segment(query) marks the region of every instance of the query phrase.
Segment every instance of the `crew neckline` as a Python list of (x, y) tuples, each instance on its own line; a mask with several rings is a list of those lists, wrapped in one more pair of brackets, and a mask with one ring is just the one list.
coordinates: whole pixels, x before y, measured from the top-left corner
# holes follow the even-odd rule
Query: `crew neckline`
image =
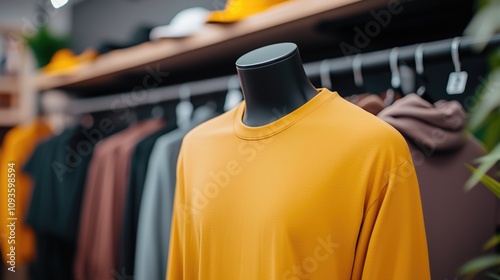
[(245, 110), (245, 102), (243, 101), (239, 104), (235, 110), (234, 116), (233, 129), (236, 136), (242, 139), (249, 140), (257, 140), (271, 137), (287, 129), (301, 119), (305, 117), (315, 110), (326, 101), (339, 95), (337, 92), (329, 90), (325, 88), (318, 88), (318, 94), (317, 94), (303, 105), (293, 111), (266, 125), (254, 127), (250, 127), (243, 122), (243, 117)]

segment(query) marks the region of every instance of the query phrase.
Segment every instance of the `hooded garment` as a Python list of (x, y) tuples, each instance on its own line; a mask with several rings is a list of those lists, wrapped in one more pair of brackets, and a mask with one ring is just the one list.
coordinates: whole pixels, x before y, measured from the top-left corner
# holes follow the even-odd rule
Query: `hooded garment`
[[(467, 116), (462, 106), (457, 101), (439, 101), (433, 104), (429, 103), (414, 93), (397, 101), (392, 105), (380, 111), (378, 116), (394, 127), (404, 136), (408, 143), (416, 170), (420, 188), (429, 252), (431, 275), (432, 279), (455, 279), (457, 270), (464, 264), (473, 258), (485, 254), (481, 249), (486, 241), (494, 235), (499, 208), (497, 199), (483, 184), (477, 186), (469, 192), (464, 191), (465, 183), (471, 175), (465, 164), (471, 164), (473, 160), (484, 155), (485, 151), (479, 142), (473, 136), (466, 132), (466, 124)], [(366, 102), (362, 107), (368, 106)]]

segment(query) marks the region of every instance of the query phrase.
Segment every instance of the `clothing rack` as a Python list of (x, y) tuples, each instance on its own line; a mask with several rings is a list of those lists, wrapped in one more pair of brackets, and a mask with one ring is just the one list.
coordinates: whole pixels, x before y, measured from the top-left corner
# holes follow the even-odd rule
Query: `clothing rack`
[[(70, 104), (69, 109), (70, 113), (75, 115), (106, 111), (117, 110), (127, 108), (154, 104), (161, 102), (176, 100), (181, 99), (181, 91), (189, 90), (190, 97), (209, 94), (219, 92), (227, 91), (230, 79), (237, 79), (237, 75), (231, 75), (198, 81), (147, 90), (147, 94), (141, 93), (125, 93), (100, 97), (73, 100)], [(415, 55), (417, 48), (420, 44), (424, 63), (429, 60), (448, 59), (452, 64), (452, 43), (454, 38), (432, 42), (412, 45), (397, 48), (397, 59), (398, 63), (406, 63), (410, 65), (415, 65)], [(309, 78), (314, 78), (318, 77), (324, 72), (325, 66), (330, 75), (352, 73), (353, 71), (353, 62), (356, 56), (352, 55), (343, 57), (308, 63), (303, 66)], [(358, 56), (359, 66), (361, 71), (374, 71), (384, 69), (389, 69), (389, 62), (394, 48), (385, 50), (362, 54)], [(461, 37), (457, 48), (460, 58), (486, 52), (496, 47), (500, 46), (500, 34), (495, 34), (486, 44), (485, 48), (480, 52), (476, 51), (475, 46), (480, 42), (468, 37)], [(119, 101), (125, 99), (124, 94), (130, 102), (126, 102)]]
[[(398, 54), (397, 59), (399, 64), (404, 63), (411, 65), (415, 65), (415, 53), (418, 46), (422, 44), (423, 61), (449, 60), (452, 65), (451, 46), (454, 38), (441, 40), (427, 43), (417, 44), (402, 47), (398, 47)], [(361, 63), (361, 68), (363, 72), (367, 70), (372, 72), (378, 70), (388, 70), (392, 48), (359, 55), (359, 60)], [(488, 41), (485, 48), (480, 52), (476, 51), (475, 47), (479, 42), (470, 37), (460, 37), (458, 48), (460, 58), (481, 54), (500, 46), (500, 34), (496, 34)], [(328, 67), (331, 74), (344, 74), (353, 72), (353, 61), (356, 56), (352, 55), (328, 60)], [(319, 61), (306, 64), (306, 72), (310, 75), (318, 77), (320, 74), (320, 66), (323, 61)]]
[(182, 91), (189, 89), (189, 97), (193, 97), (203, 95), (224, 91), (228, 89), (228, 82), (231, 78), (235, 79), (236, 75), (232, 75), (197, 81), (181, 84), (151, 89), (147, 89), (147, 94), (143, 96), (144, 93), (135, 93), (131, 92), (83, 99), (76, 99), (72, 101), (69, 106), (69, 114), (78, 115), (106, 111), (116, 111), (122, 109), (154, 104), (162, 102), (177, 100), (181, 99)]

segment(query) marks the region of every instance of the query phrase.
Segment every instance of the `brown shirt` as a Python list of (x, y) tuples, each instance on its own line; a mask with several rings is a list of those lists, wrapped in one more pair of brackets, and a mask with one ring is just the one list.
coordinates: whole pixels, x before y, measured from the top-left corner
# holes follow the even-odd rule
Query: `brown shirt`
[(485, 151), (479, 142), (471, 135), (466, 132), (466, 124), (467, 116), (462, 106), (456, 101), (441, 101), (431, 104), (415, 94), (411, 94), (397, 101), (392, 105), (381, 111), (378, 116), (390, 124), (403, 134), (408, 141), (419, 183), (428, 243), (431, 274), (432, 279), (456, 279), (457, 270), (468, 261), (484, 253), (481, 249), (483, 245), (495, 232), (495, 215), (498, 215), (498, 199), (483, 185), (477, 186), (470, 192), (464, 192), (465, 182), (472, 176), (471, 172), (466, 168), (466, 164), (472, 164), (475, 159), (483, 155)]
[(94, 155), (91, 162), (84, 195), (75, 266), (75, 279), (87, 280), (112, 279), (121, 276), (121, 271), (117, 269), (120, 253), (120, 239), (123, 223), (128, 173), (130, 168), (130, 161), (132, 152), (135, 146), (140, 140), (164, 126), (164, 122), (160, 120), (148, 120), (137, 124), (102, 141), (96, 145)]

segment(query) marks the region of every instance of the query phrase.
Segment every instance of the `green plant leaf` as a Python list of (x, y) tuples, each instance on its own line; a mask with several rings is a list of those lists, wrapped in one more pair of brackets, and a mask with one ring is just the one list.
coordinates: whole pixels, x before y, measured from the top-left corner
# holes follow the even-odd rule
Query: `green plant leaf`
[(465, 187), (467, 191), (471, 190), (482, 178), (496, 163), (500, 161), (500, 143), (498, 143), (492, 151), (488, 154), (475, 160), (475, 162), (480, 164), (478, 168), (473, 172), (473, 176), (466, 182)]
[(468, 262), (459, 269), (459, 274), (462, 275), (474, 276), (476, 274), (485, 269), (496, 265), (500, 265), (500, 256), (496, 255), (488, 255), (480, 257), (479, 257), (472, 260)]
[(490, 151), (500, 142), (500, 111), (497, 107), (497, 109), (493, 111), (488, 119), (485, 123), (484, 143), (487, 149)]
[[(485, 174), (484, 174), (480, 177), (480, 181), (487, 187), (499, 198), (500, 198), (500, 183), (491, 177)], [(474, 176), (478, 176), (477, 173), (478, 173), (476, 169), (473, 167), (469, 165), (466, 166), (474, 173)]]
[(500, 23), (497, 16), (500, 11), (500, 1), (494, 0), (488, 1), (482, 1), (480, 6), (481, 8), (477, 11), (469, 24), (464, 31), (464, 35), (474, 38), (476, 42), (472, 47), (477, 51), (483, 50), (486, 45), (488, 41), (500, 28)]
[(475, 162), (481, 164), (495, 162), (500, 161), (500, 143), (498, 143), (492, 150), (491, 152), (481, 157), (476, 159)]
[(489, 75), (480, 94), (475, 96), (476, 102), (470, 113), (470, 117), (468, 123), (468, 129), (473, 132), (480, 128), (485, 121), (493, 110), (500, 106), (500, 69), (494, 69)]
[(487, 250), (499, 244), (500, 244), (500, 234), (497, 234), (487, 241), (485, 245), (483, 246), (483, 250)]
[(490, 69), (495, 69), (500, 67), (500, 49), (497, 48), (490, 54), (488, 58), (490, 67)]
[(51, 32), (47, 26), (41, 26), (34, 35), (26, 38), (27, 43), (31, 48), (36, 59), (39, 67), (40, 68), (48, 64), (55, 53), (56, 52), (61, 49), (69, 47), (69, 42), (68, 38), (64, 37), (59, 37), (55, 35)]
[(500, 276), (499, 274), (487, 273), (486, 275), (492, 278), (493, 279), (500, 280)]

